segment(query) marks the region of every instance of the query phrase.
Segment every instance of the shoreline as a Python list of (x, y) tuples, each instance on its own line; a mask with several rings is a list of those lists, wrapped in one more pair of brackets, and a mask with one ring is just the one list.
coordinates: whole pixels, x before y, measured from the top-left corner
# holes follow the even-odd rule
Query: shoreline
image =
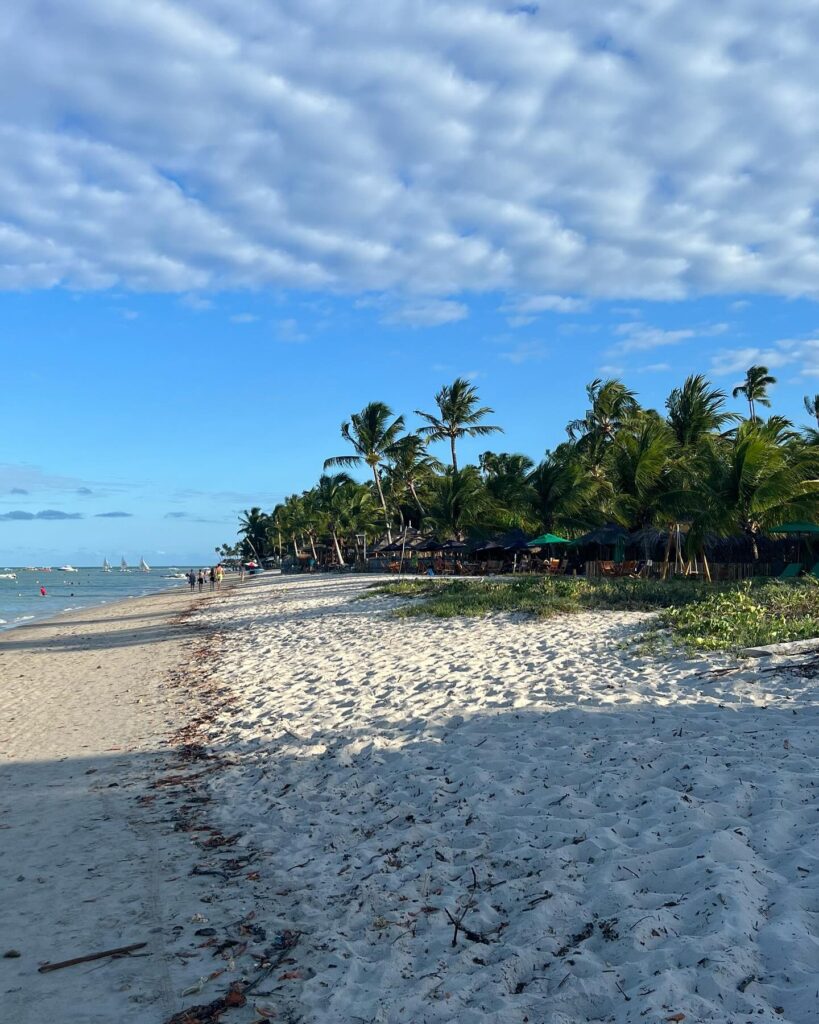
[[(4, 632), (0, 639), (0, 875), (5, 907), (0, 936), (0, 978), (7, 1017), (20, 1024), (51, 1020), (66, 1024), (160, 1024), (192, 1001), (181, 994), (196, 984), (205, 964), (188, 960), (193, 934), (205, 918), (219, 924), (213, 878), (197, 876), (196, 864), (203, 855), (196, 830), (212, 837), (206, 804), (186, 809), (187, 791), (172, 784), (188, 768), (196, 775), (215, 767), (192, 760), (184, 739), (215, 698), (216, 647), (201, 613), (225, 604), (233, 586), (211, 593), (173, 590), (59, 615)], [(137, 954), (41, 975), (39, 966), (134, 943), (148, 944)]]
[[(11, 631), (55, 621), (62, 616), (82, 612), (89, 612), (97, 609), (113, 607), (120, 604), (131, 604), (136, 601), (140, 601), (168, 594), (191, 593), (187, 583), (183, 585), (183, 581), (177, 581), (177, 586), (170, 585), (138, 594), (122, 596), (118, 595), (106, 600), (98, 601), (92, 599), (92, 603), (85, 604), (82, 597), (78, 598), (79, 603), (55, 612), (50, 612), (43, 616), (35, 615), (16, 621), (10, 621), (0, 622), (0, 639), (7, 633)], [(226, 578), (223, 582), (223, 587), (228, 582)], [(199, 596), (197, 592), (193, 592), (193, 596)], [(202, 594), (211, 592), (203, 590)]]

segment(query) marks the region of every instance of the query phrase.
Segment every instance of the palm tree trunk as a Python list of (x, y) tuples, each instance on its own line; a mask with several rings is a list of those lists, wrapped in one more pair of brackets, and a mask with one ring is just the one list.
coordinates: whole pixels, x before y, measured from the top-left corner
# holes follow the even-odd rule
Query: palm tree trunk
[(389, 516), (385, 499), (377, 466), (372, 466), (373, 474), (384, 515), (388, 540), (389, 543), (393, 543), (391, 533)]
[(674, 528), (673, 524), (670, 524), (668, 530), (668, 541), (666, 546), (662, 574), (662, 579), (668, 579), (670, 555), (672, 540), (672, 532)]
[(749, 397), (749, 401), (750, 417), (753, 422), (756, 422), (755, 409), (753, 398)]
[(456, 454), (456, 447), (454, 434), (450, 436), (451, 449), (451, 453), (452, 467), (454, 472), (458, 472), (458, 468)]
[(418, 497), (415, 487), (414, 482), (410, 480), (408, 482), (408, 486), (412, 496), (418, 508), (422, 515), (426, 515), (425, 510)]
[(291, 536), (295, 558), (298, 559), (298, 549), (295, 532)]
[(338, 537), (334, 529), (331, 531), (338, 560), (341, 566), (345, 565), (344, 559), (341, 550), (339, 542)]
[(318, 558), (315, 546), (313, 533), (309, 535), (311, 549), (313, 558), (316, 563), (318, 562)]

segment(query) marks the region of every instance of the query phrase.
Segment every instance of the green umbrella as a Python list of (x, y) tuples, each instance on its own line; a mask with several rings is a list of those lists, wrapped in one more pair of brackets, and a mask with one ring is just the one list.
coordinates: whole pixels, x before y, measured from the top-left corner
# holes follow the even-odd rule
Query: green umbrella
[(769, 533), (819, 534), (819, 525), (806, 522), (790, 522), (768, 529)]
[(814, 535), (819, 534), (819, 526), (806, 522), (788, 522), (772, 528), (766, 532), (773, 533), (778, 533), (793, 534), (797, 535), (797, 558), (801, 561), (802, 554), (801, 547), (801, 535)]
[(557, 536), (551, 533), (546, 533), (527, 543), (526, 547), (539, 547), (554, 544), (565, 544), (570, 543), (567, 539)]

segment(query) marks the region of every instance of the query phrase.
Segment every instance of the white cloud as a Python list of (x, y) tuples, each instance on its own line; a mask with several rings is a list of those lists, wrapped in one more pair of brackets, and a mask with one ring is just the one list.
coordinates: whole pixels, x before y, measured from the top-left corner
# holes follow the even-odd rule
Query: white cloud
[(278, 340), (285, 343), (300, 343), (307, 340), (308, 335), (301, 330), (297, 321), (293, 318), (288, 318), (275, 322), (274, 327)]
[(408, 303), (390, 312), (383, 317), (382, 322), (394, 325), (406, 325), (416, 327), (430, 327), (463, 320), (468, 316), (468, 307), (462, 303), (449, 300), (425, 300)]
[(711, 360), (711, 372), (717, 375), (732, 375), (743, 374), (751, 365), (763, 365), (774, 371), (785, 368), (791, 368), (797, 371), (798, 376), (809, 377), (819, 376), (819, 330), (815, 334), (806, 337), (780, 339), (766, 346), (749, 346), (733, 349), (724, 349), (716, 353)]
[(526, 341), (515, 345), (512, 349), (504, 351), (500, 353), (500, 358), (515, 364), (520, 364), (533, 361), (543, 360), (548, 353), (548, 349), (541, 342), (535, 341)]
[(230, 321), (235, 324), (248, 324), (258, 321), (259, 317), (253, 314), (248, 313), (234, 314), (230, 317)]
[(617, 344), (613, 350), (619, 353), (651, 350), (660, 347), (677, 345), (684, 341), (696, 338), (713, 337), (723, 334), (728, 330), (728, 325), (723, 323), (708, 324), (697, 327), (672, 330), (661, 329), (640, 321), (633, 321), (618, 325), (615, 329), (615, 334), (625, 337), (625, 340)]
[(581, 312), (588, 308), (588, 303), (583, 300), (566, 296), (547, 294), (517, 298), (501, 307), (501, 312), (509, 314), (508, 321), (509, 325), (514, 327), (527, 325), (532, 322), (541, 314), (547, 312), (562, 314)]
[(670, 363), (664, 362), (657, 362), (659, 363), (648, 364), (637, 368), (637, 372), (644, 373), (667, 372), (675, 368)]
[(180, 300), (181, 304), (190, 309), (197, 312), (203, 312), (212, 309), (214, 305), (213, 301), (196, 294), (184, 294)]
[(281, 0), (274, 4), (176, 0), (77, 0), (70, 4), (18, 3), (0, 38), (0, 289), (118, 287), (194, 294), (218, 288), (292, 287), (441, 297), (492, 290), (526, 296), (674, 298), (697, 293), (819, 295), (815, 138), (819, 132), (815, 55), (819, 42), (819, 5), (801, 0), (779, 0), (775, 18), (762, 0), (579, 4), (573, 0), (515, 7), (499, 0), (355, 0)]

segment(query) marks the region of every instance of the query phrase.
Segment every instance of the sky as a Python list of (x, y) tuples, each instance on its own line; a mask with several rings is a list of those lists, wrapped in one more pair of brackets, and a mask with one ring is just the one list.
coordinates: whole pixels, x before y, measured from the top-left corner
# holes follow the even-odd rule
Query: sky
[(234, 540), (238, 512), (313, 485), (327, 456), (343, 453), (339, 424), (369, 400), (384, 400), (413, 427), (441, 385), (460, 375), (472, 378), (506, 434), (463, 444), (466, 459), (489, 447), (538, 457), (565, 437), (565, 424), (585, 410), (585, 385), (596, 376), (620, 376), (654, 408), (690, 373), (704, 372), (730, 393), (750, 364), (764, 363), (776, 377), (773, 410), (804, 424), (803, 395), (819, 393), (819, 65), (819, 2), (755, 0), (612, 0), (608, 3), (397, 0), (189, 0), (19, 0), (0, 25), (0, 468), (0, 564), (98, 564), (103, 558), (171, 564), (208, 561), (216, 545)]

